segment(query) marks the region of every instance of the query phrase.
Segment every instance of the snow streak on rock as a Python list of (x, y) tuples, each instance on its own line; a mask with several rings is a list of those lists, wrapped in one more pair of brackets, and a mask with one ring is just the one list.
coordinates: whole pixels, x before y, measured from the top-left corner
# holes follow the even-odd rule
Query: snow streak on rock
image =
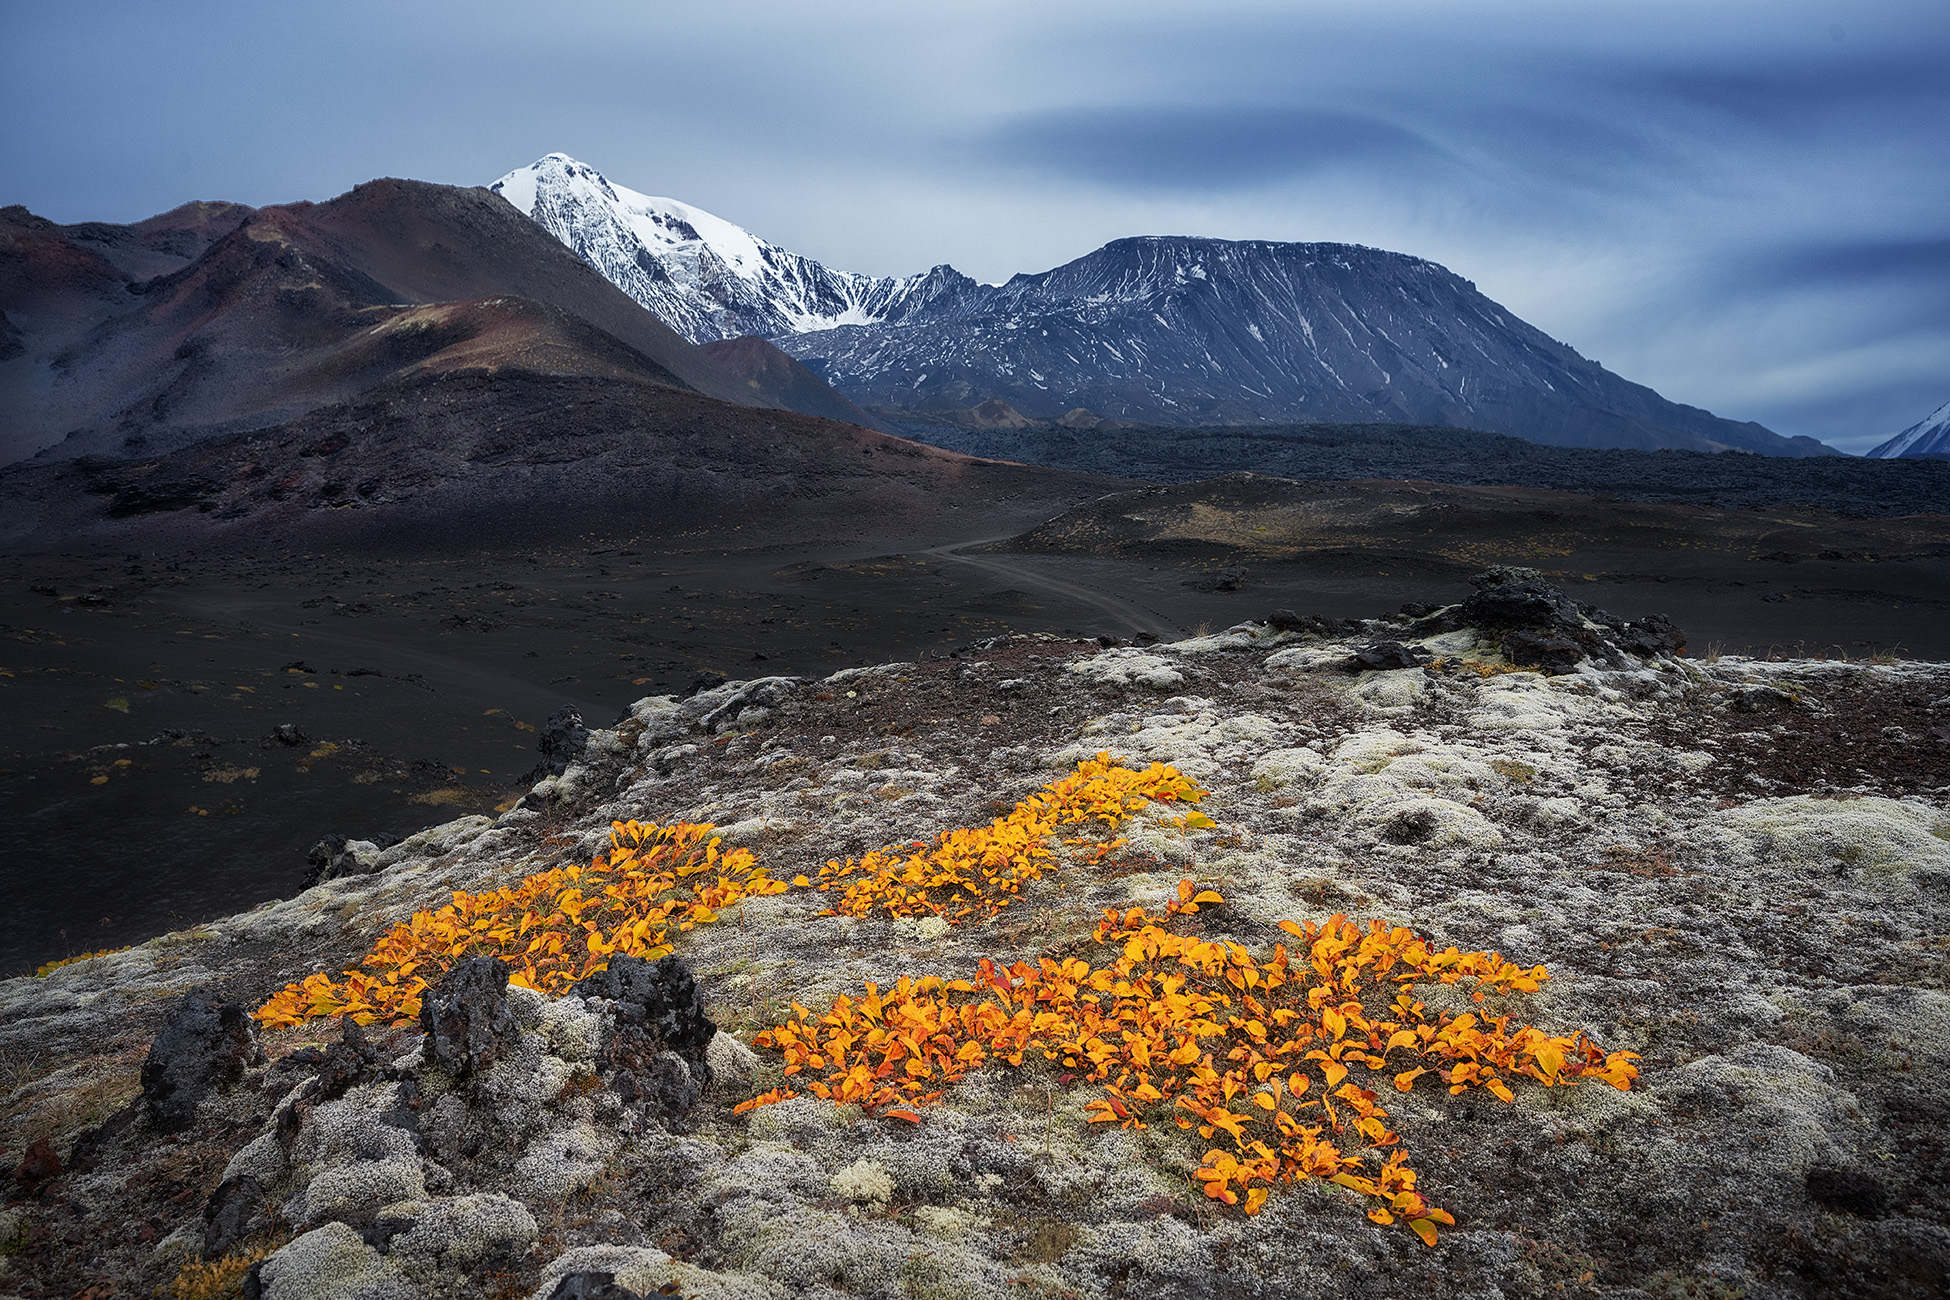
[(1870, 458), (1896, 458), (1934, 456), (1950, 456), (1950, 402), (1946, 402), (1921, 421), (1905, 429), (1867, 453)]

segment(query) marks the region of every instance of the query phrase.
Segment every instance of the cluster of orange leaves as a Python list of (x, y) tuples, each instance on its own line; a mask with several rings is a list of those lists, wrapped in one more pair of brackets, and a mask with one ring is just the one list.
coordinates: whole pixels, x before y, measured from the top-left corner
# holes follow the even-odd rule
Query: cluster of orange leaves
[(111, 948), (82, 953), (44, 963), (35, 970), (34, 978), (45, 978), (55, 970), (66, 966), (104, 956), (116, 954), (128, 950), (128, 945), (118, 948)]
[[(418, 913), (383, 937), (360, 964), (335, 978), (321, 972), (284, 988), (253, 1014), (269, 1027), (295, 1026), (316, 1017), (351, 1016), (357, 1023), (407, 1023), (418, 1016), (423, 990), (463, 958), (479, 955), (499, 956), (514, 966), (510, 981), (554, 995), (605, 966), (614, 953), (655, 959), (671, 951), (670, 934), (717, 920), (717, 911), (750, 897), (782, 893), (789, 886), (769, 878), (744, 848), (722, 852), (709, 824), (677, 823), (667, 827), (633, 821), (612, 824), (611, 850), (585, 867), (573, 865), (528, 876), (513, 886), (479, 893), (455, 892), (447, 907)], [(863, 916), (878, 908), (903, 916), (932, 911), (954, 923), (995, 914), (1028, 881), (1037, 879), (1055, 863), (1050, 841), (1060, 827), (1098, 820), (1112, 827), (1150, 801), (1195, 803), (1207, 793), (1168, 765), (1153, 764), (1146, 772), (1122, 768), (1104, 753), (1029, 797), (985, 829), (945, 831), (932, 852), (920, 845), (905, 864), (891, 848), (822, 869), (820, 890), (854, 874), (834, 912)], [(1078, 838), (1064, 841), (1093, 862), (1123, 844), (1123, 840)], [(929, 900), (929, 889), (951, 902)], [(794, 885), (813, 885), (804, 875)]]
[[(1223, 1132), (1231, 1148), (1209, 1148), (1197, 1175), (1207, 1196), (1257, 1214), (1275, 1184), (1324, 1178), (1370, 1199), (1369, 1218), (1386, 1225), (1400, 1218), (1429, 1245), (1452, 1217), (1424, 1200), (1375, 1089), (1361, 1085), (1380, 1073), (1401, 1093), (1433, 1073), (1455, 1093), (1479, 1087), (1508, 1102), (1519, 1077), (1552, 1087), (1599, 1080), (1626, 1091), (1637, 1074), (1631, 1052), (1604, 1053), (1581, 1035), (1567, 1039), (1472, 1012), (1432, 1011), (1414, 995), (1418, 981), (1464, 986), (1478, 1004), (1491, 992), (1534, 991), (1548, 975), (1543, 967), (1519, 968), (1493, 952), (1437, 951), (1412, 931), (1375, 920), (1363, 928), (1338, 915), (1323, 925), (1282, 923), (1297, 944), (1260, 961), (1240, 945), (1173, 932), (1175, 917), (1223, 899), (1185, 883), (1163, 916), (1107, 910), (1094, 938), (1117, 956), (1099, 969), (1076, 957), (1001, 967), (984, 958), (975, 980), (903, 979), (886, 995), (868, 983), (864, 999), (838, 998), (825, 1016), (793, 1003), (794, 1018), (754, 1039), (784, 1055), (784, 1073), (817, 1096), (916, 1121), (911, 1105), (939, 1099), (944, 1088), (994, 1058), (1017, 1066), (1033, 1050), (1103, 1088), (1086, 1106), (1091, 1121), (1140, 1128), (1164, 1115), (1208, 1140)], [(739, 1112), (799, 1095), (789, 1084), (743, 1102)], [(1375, 1169), (1359, 1150), (1376, 1150)]]
[[(898, 917), (936, 915), (952, 924), (988, 919), (1012, 902), (1025, 884), (1039, 879), (1057, 865), (1053, 841), (1063, 827), (1100, 822), (1113, 833), (1123, 820), (1150, 802), (1195, 804), (1209, 793), (1171, 766), (1157, 763), (1142, 771), (1119, 766), (1105, 751), (1067, 775), (1046, 785), (985, 827), (953, 829), (940, 834), (933, 848), (923, 843), (877, 850), (859, 859), (831, 860), (820, 870), (816, 888), (839, 893), (838, 901), (824, 913), (864, 917), (877, 911)], [(1062, 840), (1080, 864), (1096, 863), (1126, 842), (1110, 836), (1077, 836)], [(1211, 826), (1210, 820), (1192, 811), (1180, 823)], [(802, 875), (794, 884), (815, 884)]]
[(768, 878), (745, 848), (722, 851), (712, 826), (681, 822), (666, 826), (632, 821), (612, 824), (610, 850), (585, 866), (572, 865), (528, 876), (512, 886), (478, 893), (454, 892), (451, 903), (435, 911), (421, 911), (383, 936), (359, 966), (335, 979), (320, 972), (284, 988), (253, 1014), (268, 1027), (295, 1026), (315, 1017), (348, 1015), (359, 1024), (411, 1022), (418, 1017), (423, 990), (461, 960), (478, 955), (498, 956), (512, 965), (511, 983), (558, 995), (578, 980), (605, 968), (613, 954), (658, 958), (672, 951), (671, 935), (717, 920), (718, 911), (749, 897), (782, 893), (788, 886)]

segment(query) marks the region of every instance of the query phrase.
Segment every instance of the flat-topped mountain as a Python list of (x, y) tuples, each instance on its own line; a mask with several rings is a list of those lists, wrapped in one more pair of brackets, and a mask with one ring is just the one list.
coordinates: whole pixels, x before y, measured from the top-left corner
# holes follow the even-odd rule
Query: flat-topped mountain
[(1741, 450), (1792, 456), (1835, 454), (1813, 439), (1783, 437), (1755, 423), (1727, 420), (1627, 381), (1521, 320), (1451, 271), (1424, 259), (1355, 245), (1151, 236), (1118, 240), (1053, 270), (985, 286), (945, 265), (903, 278), (837, 272), (690, 205), (625, 189), (567, 155), (553, 154), (501, 178), (493, 188), (638, 301), (697, 343), (748, 333), (770, 338), (855, 402), (918, 411), (969, 407), (997, 397), (1027, 416), (1051, 420), (1078, 406), (1117, 420), (1179, 424), (1389, 421), (1481, 429), (1562, 446)]

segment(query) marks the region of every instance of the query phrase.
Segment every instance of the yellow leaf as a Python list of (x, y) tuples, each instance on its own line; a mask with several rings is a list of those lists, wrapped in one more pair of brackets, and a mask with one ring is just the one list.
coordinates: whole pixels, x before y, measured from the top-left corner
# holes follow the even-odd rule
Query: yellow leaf
[(1428, 1218), (1419, 1218), (1410, 1220), (1408, 1225), (1427, 1246), (1434, 1247), (1437, 1241), (1437, 1234), (1434, 1223)]

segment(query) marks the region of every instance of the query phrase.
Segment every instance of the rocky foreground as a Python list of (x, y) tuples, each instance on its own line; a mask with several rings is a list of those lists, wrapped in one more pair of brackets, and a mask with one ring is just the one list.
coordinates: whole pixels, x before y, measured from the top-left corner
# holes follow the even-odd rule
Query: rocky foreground
[[(817, 682), (775, 677), (641, 701), (610, 729), (553, 732), (557, 771), (502, 817), (465, 817), (386, 848), (354, 841), (321, 854), (322, 882), (293, 899), (0, 986), (8, 1201), (0, 1292), (17, 1296), (512, 1297), (1063, 1296), (1921, 1296), (1942, 1294), (1950, 1262), (1950, 993), (1950, 666), (1682, 658), (1676, 628), (1579, 609), (1523, 571), (1500, 571), (1460, 605), (1350, 623), (1279, 614), (1214, 635), (1140, 648), (1019, 637), (931, 662), (852, 669)], [(782, 1083), (778, 1055), (750, 1040), (792, 1013), (908, 977), (969, 978), (982, 959), (1095, 958), (1091, 935), (1105, 907), (1162, 909), (1184, 880), (1224, 896), (1184, 925), (1263, 954), (1285, 939), (1278, 922), (1377, 917), (1550, 974), (1504, 1007), (1521, 1021), (1639, 1055), (1632, 1088), (1522, 1086), (1509, 1103), (1422, 1079), (1407, 1093), (1376, 1084), (1430, 1199), (1455, 1215), (1435, 1246), (1363, 1215), (1360, 1197), (1319, 1181), (1277, 1188), (1255, 1216), (1206, 1196), (1194, 1175), (1210, 1144), (1161, 1121), (1142, 1129), (1085, 1122), (1100, 1091), (1037, 1054), (976, 1070), (910, 1121), (804, 1096), (735, 1115), (733, 1106)], [(419, 909), (602, 853), (614, 821), (712, 821), (781, 882), (865, 851), (982, 823), (1095, 752), (1172, 766), (1209, 789), (1210, 827), (1176, 827), (1157, 803), (1127, 823), (1121, 850), (1055, 871), (986, 923), (819, 915), (835, 896), (803, 888), (746, 900), (677, 939), (675, 962), (622, 962), (557, 999), (512, 986), (494, 962), (465, 962), (428, 994), (421, 1024), (260, 1029), (245, 1015), (294, 978), (353, 966), (378, 936)]]

